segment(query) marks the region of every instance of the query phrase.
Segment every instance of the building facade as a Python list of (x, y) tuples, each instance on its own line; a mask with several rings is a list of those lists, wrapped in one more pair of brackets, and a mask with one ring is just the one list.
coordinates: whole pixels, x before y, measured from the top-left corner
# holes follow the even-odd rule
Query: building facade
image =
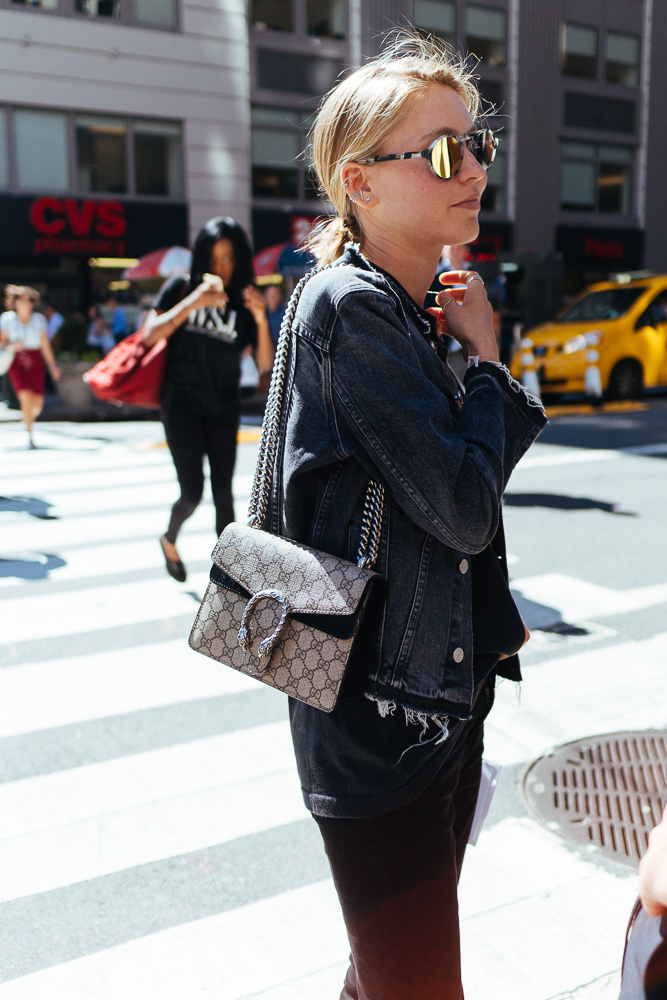
[(259, 243), (292, 238), (294, 229), (316, 209), (305, 160), (292, 159), (305, 146), (308, 117), (343, 66), (354, 66), (377, 51), (384, 31), (410, 23), (479, 58), (480, 88), (503, 141), (482, 203), (480, 238), (474, 250), (479, 266), (499, 262), (506, 270), (508, 287), (520, 284), (522, 318), (534, 323), (555, 306), (564, 285), (569, 292), (610, 273), (647, 268), (667, 271), (667, 243), (664, 239), (667, 205), (661, 178), (665, 139), (659, 114), (667, 96), (667, 69), (662, 54), (667, 35), (667, 4), (653, 0), (363, 0), (319, 2), (308, 0), (249, 0), (250, 20), (254, 231)]
[(667, 204), (662, 181), (664, 135), (660, 115), (667, 93), (667, 68), (661, 52), (667, 37), (667, 5), (660, 0), (245, 0), (0, 0), (0, 213), (0, 281), (44, 279), (84, 298), (92, 282), (90, 259), (134, 257), (160, 246), (188, 241), (205, 220), (215, 214), (231, 214), (252, 232), (256, 250), (278, 242), (299, 242), (322, 210), (307, 164), (308, 129), (320, 99), (340, 75), (378, 51), (384, 31), (410, 24), (441, 36), (458, 49), (477, 56), (481, 90), (503, 141), (484, 196), (476, 258), (480, 266), (503, 265), (509, 286), (530, 272), (534, 311), (551, 308), (563, 278), (569, 290), (609, 273), (646, 268), (667, 271)]
[(33, 283), (62, 309), (82, 308), (120, 274), (123, 258), (136, 258), (159, 247), (190, 243), (191, 235), (212, 215), (232, 214), (248, 228), (252, 219), (248, 175), (250, 153), (249, 46), (244, 0), (0, 0), (0, 282)]

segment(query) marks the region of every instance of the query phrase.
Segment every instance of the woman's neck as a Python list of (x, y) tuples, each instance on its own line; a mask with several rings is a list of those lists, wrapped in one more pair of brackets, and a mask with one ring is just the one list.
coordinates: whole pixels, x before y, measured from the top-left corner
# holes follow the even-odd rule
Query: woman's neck
[(32, 309), (30, 308), (27, 309), (19, 307), (16, 307), (15, 310), (17, 317), (22, 324), (26, 326), (29, 322), (32, 314)]
[(367, 259), (392, 275), (403, 287), (417, 304), (422, 307), (436, 272), (442, 247), (435, 247), (426, 251), (421, 251), (384, 240), (380, 243), (376, 243), (370, 238), (361, 243), (361, 252)]

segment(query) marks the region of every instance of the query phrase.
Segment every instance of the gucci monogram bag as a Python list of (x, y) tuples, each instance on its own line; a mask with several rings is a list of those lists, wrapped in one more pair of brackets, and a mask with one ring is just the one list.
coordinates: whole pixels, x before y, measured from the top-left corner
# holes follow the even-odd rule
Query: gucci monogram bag
[(381, 526), (384, 497), (383, 487), (371, 480), (366, 494), (357, 564), (262, 530), (267, 508), (277, 448), (292, 319), (306, 276), (297, 286), (282, 324), (263, 426), (249, 510), (249, 525), (231, 523), (224, 529), (213, 552), (210, 580), (188, 642), (193, 649), (328, 713), (335, 707), (372, 586), (380, 578), (371, 568), (376, 558)]
[(370, 587), (377, 574), (346, 561), (249, 526), (235, 523), (226, 526), (214, 551), (210, 581), (190, 637), (191, 647), (290, 695), (327, 712), (335, 707), (347, 664), (369, 596)]

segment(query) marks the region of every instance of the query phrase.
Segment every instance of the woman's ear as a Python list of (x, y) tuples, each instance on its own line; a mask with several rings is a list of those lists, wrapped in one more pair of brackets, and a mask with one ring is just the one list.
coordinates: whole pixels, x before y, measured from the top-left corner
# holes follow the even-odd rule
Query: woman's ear
[(368, 207), (376, 204), (378, 200), (369, 185), (367, 172), (358, 164), (349, 161), (341, 167), (340, 176), (345, 193), (352, 203), (361, 207)]

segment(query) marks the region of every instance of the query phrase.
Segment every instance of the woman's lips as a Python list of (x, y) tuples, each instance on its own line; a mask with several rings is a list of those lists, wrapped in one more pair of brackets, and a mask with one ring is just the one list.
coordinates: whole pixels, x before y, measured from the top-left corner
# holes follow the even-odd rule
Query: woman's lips
[(479, 210), (481, 206), (480, 199), (473, 198), (461, 202), (454, 205), (451, 207), (457, 207), (469, 210)]

